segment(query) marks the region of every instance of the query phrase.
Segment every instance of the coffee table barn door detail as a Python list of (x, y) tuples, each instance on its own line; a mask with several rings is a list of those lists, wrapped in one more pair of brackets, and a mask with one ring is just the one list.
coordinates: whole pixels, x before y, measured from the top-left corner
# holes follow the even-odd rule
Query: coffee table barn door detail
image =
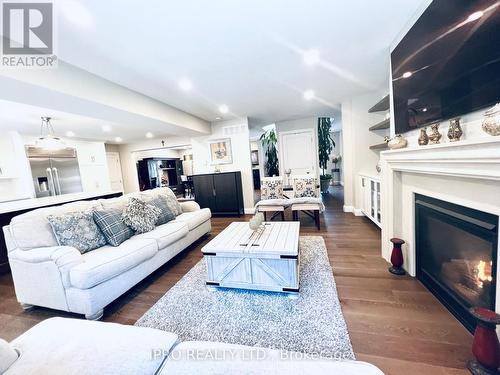
[(299, 292), (299, 248), (298, 244), (300, 223), (296, 222), (281, 222), (265, 223), (265, 228), (261, 234), (252, 236), (252, 231), (246, 222), (236, 222), (231, 224), (210, 242), (201, 249), (207, 262), (207, 285), (224, 287), (283, 292)]

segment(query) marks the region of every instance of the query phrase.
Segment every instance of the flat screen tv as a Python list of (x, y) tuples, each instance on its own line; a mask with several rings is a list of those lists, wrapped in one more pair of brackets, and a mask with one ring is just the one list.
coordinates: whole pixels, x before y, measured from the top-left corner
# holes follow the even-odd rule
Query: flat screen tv
[(402, 133), (434, 122), (448, 119), (491, 106), (500, 101), (500, 0), (434, 0), (393, 51), (391, 56), (392, 79), (395, 125), (396, 133)]

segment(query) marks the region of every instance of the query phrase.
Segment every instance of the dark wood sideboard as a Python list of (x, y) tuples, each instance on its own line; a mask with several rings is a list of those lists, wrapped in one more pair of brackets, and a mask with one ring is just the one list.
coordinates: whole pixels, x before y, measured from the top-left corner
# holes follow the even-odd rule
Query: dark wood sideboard
[(207, 174), (200, 174), (192, 176), (194, 190), (195, 200), (202, 208), (209, 208), (214, 215), (240, 215), (244, 214), (244, 208), (241, 172), (230, 172)]
[(51, 204), (46, 205), (34, 208), (24, 209), (0, 214), (0, 275), (11, 271), (9, 265), (7, 251), (4, 234), (2, 228), (7, 225), (9, 225), (12, 218), (21, 214), (40, 208), (56, 206), (76, 201), (82, 200), (86, 201), (104, 198), (111, 198), (118, 197), (122, 195), (122, 193), (111, 193), (109, 194), (99, 195), (87, 198), (71, 200), (63, 203)]

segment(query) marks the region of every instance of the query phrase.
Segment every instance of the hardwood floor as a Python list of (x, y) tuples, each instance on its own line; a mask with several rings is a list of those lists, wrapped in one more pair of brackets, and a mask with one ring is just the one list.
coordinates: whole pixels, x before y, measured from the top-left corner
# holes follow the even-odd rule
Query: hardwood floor
[[(468, 374), (464, 365), (471, 356), (470, 351), (472, 336), (418, 281), (408, 276), (398, 278), (387, 272), (388, 265), (380, 256), (380, 230), (365, 217), (357, 217), (342, 211), (343, 197), (341, 188), (335, 188), (332, 194), (324, 199), (327, 209), (321, 220), (321, 231), (316, 230), (313, 220), (303, 215), (301, 235), (321, 235), (325, 240), (331, 264), (333, 268), (342, 307), (357, 358), (375, 364), (387, 374), (441, 374)], [(106, 308), (103, 320), (128, 324), (133, 324), (143, 314), (192, 267), (201, 259), (200, 247), (210, 238), (206, 238), (195, 244), (144, 280)], [(24, 313), (16, 301), (11, 276), (3, 274), (0, 278), (0, 337), (11, 340), (41, 320), (55, 316), (82, 317), (38, 307)], [(232, 221), (249, 219), (247, 217), (235, 218), (213, 218), (213, 237)]]

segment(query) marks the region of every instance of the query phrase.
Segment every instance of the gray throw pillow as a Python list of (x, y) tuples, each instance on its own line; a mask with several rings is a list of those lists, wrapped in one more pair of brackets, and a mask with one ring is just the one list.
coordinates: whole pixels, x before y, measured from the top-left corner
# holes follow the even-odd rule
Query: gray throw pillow
[(47, 218), (51, 226), (58, 243), (61, 246), (72, 246), (79, 250), (82, 254), (86, 252), (106, 245), (106, 240), (101, 231), (94, 221), (92, 212), (74, 212), (60, 215), (49, 215)]
[(93, 213), (94, 220), (99, 227), (106, 239), (107, 243), (113, 246), (118, 246), (125, 241), (134, 235), (134, 231), (123, 222), (121, 209), (113, 209), (101, 210), (95, 210)]
[(152, 205), (138, 198), (130, 198), (128, 203), (122, 214), (122, 218), (125, 224), (132, 228), (138, 234), (148, 232), (155, 228), (155, 224), (160, 214), (160, 210)]
[(167, 204), (174, 215), (177, 216), (181, 214), (182, 214), (182, 209), (173, 192), (170, 194), (166, 194), (168, 195), (163, 196), (166, 200)]
[(168, 204), (166, 197), (162, 196), (158, 196), (149, 201), (148, 203), (154, 206), (160, 210), (160, 214), (156, 223), (156, 225), (161, 225), (166, 223), (174, 219), (175, 219), (176, 216), (172, 211)]

